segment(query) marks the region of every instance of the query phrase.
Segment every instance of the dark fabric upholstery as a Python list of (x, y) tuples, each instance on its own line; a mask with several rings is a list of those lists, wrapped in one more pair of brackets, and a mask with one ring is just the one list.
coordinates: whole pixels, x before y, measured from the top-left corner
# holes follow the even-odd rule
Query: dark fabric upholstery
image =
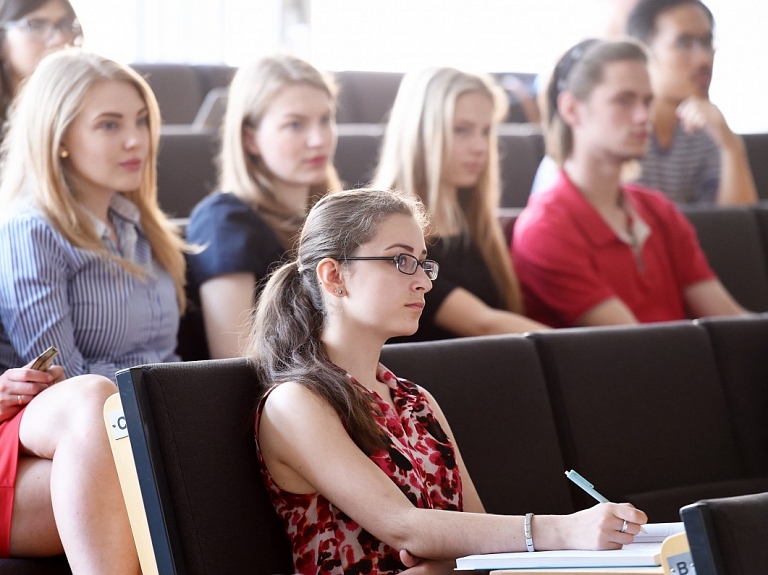
[(746, 496), (705, 500), (681, 509), (681, 517), (684, 522), (697, 575), (762, 575), (766, 572), (768, 561), (768, 492)]
[(378, 124), (338, 124), (338, 141), (334, 164), (341, 180), (346, 189), (365, 186), (373, 179), (380, 152), (385, 126)]
[[(274, 511), (260, 476), (253, 432), (253, 418), (256, 404), (263, 391), (245, 359), (151, 365), (119, 372), (118, 381), (140, 479), (146, 483), (155, 474), (159, 492), (170, 504), (171, 511), (165, 514), (170, 526), (168, 538), (183, 557), (183, 565), (175, 572), (192, 574), (251, 573), (262, 575), (293, 572), (290, 549), (281, 524)], [(157, 525), (158, 513), (142, 483), (142, 490), (150, 526)], [(153, 455), (151, 470), (142, 467), (142, 434)], [(137, 403), (143, 414), (138, 422), (131, 407)]]
[(338, 123), (386, 123), (402, 79), (403, 73), (356, 71), (340, 71), (333, 74), (339, 87), (339, 91), (336, 117)]
[(181, 218), (188, 217), (195, 205), (215, 188), (217, 177), (215, 158), (218, 153), (218, 136), (213, 132), (198, 132), (186, 127), (164, 127), (161, 134), (157, 161), (158, 183), (158, 197), (161, 208), (171, 216)]
[(448, 420), (474, 483), (487, 511), (497, 513), (568, 513), (574, 511), (567, 482), (563, 475), (564, 467), (541, 371), (533, 344), (519, 336), (500, 336), (405, 344), (386, 345), (382, 353), (382, 362), (398, 376), (408, 378), (422, 386), (435, 396)]
[[(536, 343), (548, 387), (566, 463), (588, 478), (603, 495), (613, 500), (642, 500), (652, 510), (651, 522), (673, 521), (677, 518), (679, 503), (667, 509), (653, 503), (651, 492), (738, 479), (741, 473), (736, 444), (722, 387), (706, 332), (699, 326), (681, 322), (671, 324), (562, 330), (529, 335)], [(584, 507), (595, 503), (574, 488), (575, 495)], [(689, 498), (683, 490), (680, 500), (692, 503), (701, 492), (693, 489)]]
[(4, 575), (71, 575), (71, 571), (64, 555), (48, 559), (0, 559), (0, 572)]
[(768, 476), (768, 314), (753, 318), (715, 318), (698, 321), (709, 334), (738, 443), (742, 463), (749, 476)]
[(758, 193), (759, 199), (768, 200), (768, 163), (765, 158), (768, 158), (768, 133), (756, 133), (752, 134), (744, 134), (743, 137), (752, 173)]
[(193, 66), (180, 63), (135, 63), (130, 66), (144, 77), (152, 89), (158, 102), (164, 124), (190, 124), (194, 118), (207, 91), (202, 87), (199, 76)]
[(529, 124), (501, 124), (499, 128), (499, 152), (502, 189), (500, 207), (509, 208), (523, 208), (527, 203), (533, 181), (539, 164), (544, 154), (544, 143), (541, 130), (537, 125)]
[(695, 227), (700, 243), (711, 266), (726, 288), (742, 306), (753, 311), (768, 311), (768, 270), (766, 266), (766, 253), (754, 209), (745, 207), (697, 207), (685, 206), (680, 208)]

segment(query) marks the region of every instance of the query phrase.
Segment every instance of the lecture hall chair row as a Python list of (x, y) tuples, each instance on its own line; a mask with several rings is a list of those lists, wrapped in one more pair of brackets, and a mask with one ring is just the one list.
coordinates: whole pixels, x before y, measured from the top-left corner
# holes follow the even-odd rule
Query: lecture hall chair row
[[(594, 501), (564, 478), (564, 471), (573, 468), (583, 474), (610, 500), (631, 502), (648, 513), (651, 522), (678, 521), (680, 508), (697, 500), (768, 492), (768, 364), (764, 350), (768, 335), (768, 316), (621, 327), (561, 330), (520, 336), (497, 336), (384, 346), (382, 362), (398, 374), (422, 384), (437, 398), (446, 414), (469, 471), (488, 513), (569, 513), (594, 505)], [(286, 539), (260, 478), (252, 431), (253, 408), (264, 390), (245, 358), (138, 367), (118, 374), (118, 384), (153, 545), (161, 573), (292, 573)]]

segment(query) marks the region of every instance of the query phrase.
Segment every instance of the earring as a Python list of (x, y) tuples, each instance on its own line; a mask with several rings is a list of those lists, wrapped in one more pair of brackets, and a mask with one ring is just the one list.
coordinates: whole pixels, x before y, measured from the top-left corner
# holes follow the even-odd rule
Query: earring
[(344, 292), (344, 290), (342, 289), (337, 289), (336, 292), (337, 294), (342, 295)]
[(65, 159), (69, 157), (69, 152), (65, 149), (63, 149), (60, 153), (60, 157), (63, 159)]

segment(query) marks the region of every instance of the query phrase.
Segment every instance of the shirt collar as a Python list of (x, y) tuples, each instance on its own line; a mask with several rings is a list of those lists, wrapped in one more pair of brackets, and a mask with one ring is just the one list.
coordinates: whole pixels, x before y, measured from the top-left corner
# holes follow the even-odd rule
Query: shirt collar
[[(594, 246), (601, 246), (615, 242), (617, 239), (628, 245), (633, 246), (632, 237), (624, 231), (614, 230), (587, 200), (570, 179), (564, 170), (560, 170), (558, 186), (562, 191), (557, 201), (562, 202), (576, 224), (582, 229), (583, 233)], [(631, 195), (626, 193), (624, 186), (622, 186), (623, 200), (632, 217), (632, 225), (640, 248), (651, 232), (650, 228), (640, 214)]]

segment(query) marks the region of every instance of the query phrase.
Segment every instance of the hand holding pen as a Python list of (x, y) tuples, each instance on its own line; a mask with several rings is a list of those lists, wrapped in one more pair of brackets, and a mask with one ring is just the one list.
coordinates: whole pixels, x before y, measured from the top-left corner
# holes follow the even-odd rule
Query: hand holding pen
[[(594, 489), (594, 485), (589, 482), (582, 476), (574, 470), (570, 470), (565, 472), (566, 477), (600, 503), (609, 503), (610, 501), (600, 493)], [(619, 530), (620, 534), (626, 532), (628, 527), (628, 522), (623, 519), (623, 524)], [(640, 531), (645, 532), (644, 528), (640, 525)]]

